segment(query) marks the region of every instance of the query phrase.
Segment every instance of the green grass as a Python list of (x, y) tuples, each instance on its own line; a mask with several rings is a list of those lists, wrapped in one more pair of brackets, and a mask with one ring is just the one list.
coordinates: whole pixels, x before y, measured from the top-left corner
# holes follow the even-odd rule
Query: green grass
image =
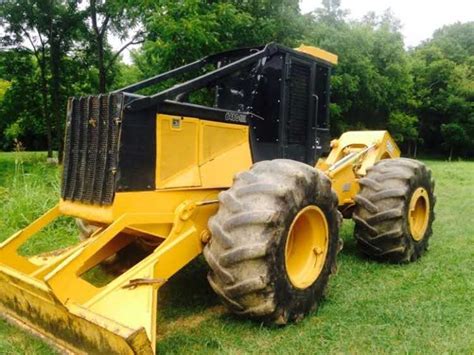
[[(205, 262), (199, 258), (174, 277), (160, 292), (160, 312), (158, 328), (158, 353), (353, 353), (357, 354), (372, 353), (474, 353), (474, 263), (474, 162), (447, 162), (424, 160), (432, 170), (437, 181), (436, 192), (438, 198), (434, 231), (429, 251), (423, 258), (412, 264), (402, 266), (381, 264), (370, 261), (358, 254), (352, 236), (352, 223), (346, 220), (342, 230), (345, 246), (339, 257), (339, 272), (331, 280), (326, 299), (317, 314), (311, 315), (298, 324), (280, 328), (263, 326), (255, 322), (240, 319), (229, 314), (220, 304), (207, 284)], [(0, 202), (3, 210), (0, 222), (0, 240), (4, 239), (45, 211), (57, 201), (59, 174), (56, 167), (44, 163), (44, 155), (36, 153), (0, 153)], [(49, 346), (0, 320), (0, 353), (50, 354), (52, 350)], [(71, 222), (61, 221), (24, 248), (25, 255), (62, 247), (74, 241), (74, 227)]]

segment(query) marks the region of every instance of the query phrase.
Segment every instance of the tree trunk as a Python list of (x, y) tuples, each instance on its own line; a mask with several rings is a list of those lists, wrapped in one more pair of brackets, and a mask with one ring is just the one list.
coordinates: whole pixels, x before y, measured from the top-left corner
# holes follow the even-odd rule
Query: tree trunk
[(414, 144), (414, 153), (413, 158), (415, 158), (416, 160), (417, 154), (417, 147), (418, 141), (415, 141)]
[(43, 120), (46, 126), (47, 142), (47, 157), (52, 158), (53, 154), (52, 131), (50, 116), (48, 108), (48, 87), (46, 75), (47, 65), (46, 61), (45, 46), (42, 36), (39, 30), (40, 29), (36, 29), (41, 45), (40, 49), (38, 50), (27, 29), (22, 28), (24, 35), (29, 41), (33, 49), (33, 52), (38, 64), (40, 71), (40, 87), (42, 99), (41, 108), (41, 112)]
[(450, 149), (448, 161), (451, 162), (453, 153), (453, 147), (450, 147)]
[(52, 128), (48, 106), (48, 89), (46, 75), (46, 60), (44, 51), (43, 47), (40, 62), (41, 91), (42, 99), (42, 110), (43, 118), (45, 121), (46, 126), (47, 144), (47, 157), (52, 159), (53, 155)]
[(52, 108), (54, 117), (58, 154), (58, 162), (62, 164), (63, 152), (63, 132), (61, 116), (61, 111), (60, 74), (61, 54), (59, 41), (53, 32), (50, 39), (51, 53), (50, 57), (51, 73), (51, 98)]
[(97, 36), (98, 63), (99, 77), (99, 92), (101, 93), (105, 93), (106, 91), (106, 70), (104, 62), (104, 50), (103, 46), (104, 42), (104, 39), (102, 35), (98, 35), (100, 36)]
[(90, 0), (90, 15), (96, 43), (97, 47), (97, 65), (99, 73), (99, 93), (105, 93), (106, 89), (106, 72), (107, 70), (104, 61), (104, 39), (109, 19), (107, 15), (99, 29), (99, 27), (97, 20), (97, 15), (96, 0)]

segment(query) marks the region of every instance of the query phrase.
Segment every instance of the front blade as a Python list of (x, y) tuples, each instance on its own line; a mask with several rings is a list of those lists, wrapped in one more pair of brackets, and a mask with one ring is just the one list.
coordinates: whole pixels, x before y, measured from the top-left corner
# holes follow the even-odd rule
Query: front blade
[(47, 284), (8, 267), (0, 265), (0, 315), (28, 329), (33, 333), (45, 338), (62, 350), (66, 349), (75, 353), (130, 354), (153, 354), (152, 346), (147, 336), (144, 328), (136, 329), (129, 328), (77, 305), (68, 303), (64, 305), (58, 301)]

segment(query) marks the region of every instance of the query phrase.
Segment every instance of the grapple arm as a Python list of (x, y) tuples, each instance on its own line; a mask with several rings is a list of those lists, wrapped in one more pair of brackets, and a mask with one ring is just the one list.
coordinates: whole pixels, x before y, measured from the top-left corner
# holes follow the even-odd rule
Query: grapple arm
[(326, 172), (332, 181), (332, 185), (338, 196), (339, 204), (342, 208), (350, 207), (354, 205), (354, 198), (359, 191), (358, 179), (366, 175), (367, 170), (382, 159), (395, 158), (400, 157), (400, 151), (394, 140), (387, 131), (350, 131), (341, 135), (341, 138), (331, 141), (331, 150), (327, 158), (318, 160), (316, 167)]

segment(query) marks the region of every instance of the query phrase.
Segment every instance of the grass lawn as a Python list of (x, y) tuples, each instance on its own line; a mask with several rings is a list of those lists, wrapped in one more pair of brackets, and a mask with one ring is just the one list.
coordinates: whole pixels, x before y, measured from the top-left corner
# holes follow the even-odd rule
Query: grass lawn
[[(206, 264), (199, 258), (173, 278), (160, 292), (160, 311), (158, 327), (158, 353), (397, 353), (474, 353), (474, 162), (446, 162), (429, 160), (425, 162), (433, 171), (436, 182), (437, 205), (434, 232), (428, 253), (416, 263), (401, 266), (382, 264), (370, 261), (357, 253), (352, 236), (353, 223), (345, 220), (342, 232), (346, 247), (339, 255), (339, 272), (330, 281), (327, 297), (317, 314), (312, 314), (298, 324), (280, 328), (263, 326), (255, 322), (239, 319), (229, 314), (219, 303), (206, 281)], [(2, 209), (0, 220), (0, 242), (57, 203), (59, 188), (59, 173), (57, 167), (46, 164), (43, 153), (0, 153), (0, 202)], [(9, 353), (49, 354), (53, 351), (49, 346), (0, 319), (0, 354)], [(22, 252), (27, 255), (65, 246), (75, 241), (75, 227), (71, 221), (61, 220), (22, 248)]]

